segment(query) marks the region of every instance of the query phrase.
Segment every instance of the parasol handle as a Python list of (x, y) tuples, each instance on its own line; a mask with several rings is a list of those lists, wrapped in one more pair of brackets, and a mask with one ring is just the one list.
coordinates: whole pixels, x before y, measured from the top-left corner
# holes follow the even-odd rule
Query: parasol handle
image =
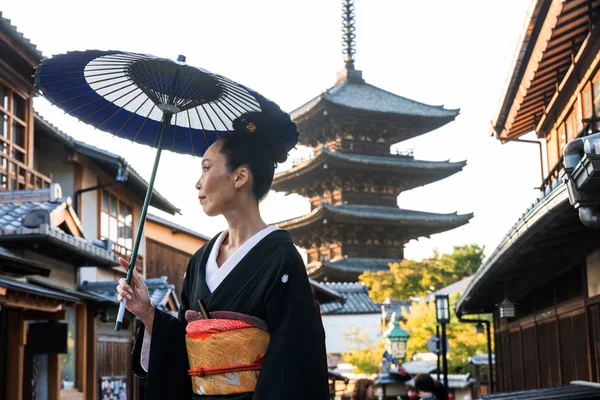
[[(160, 132), (154, 164), (141, 213), (139, 226), (136, 234), (136, 238), (128, 271), (126, 279), (127, 284), (131, 284), (133, 273), (135, 269), (135, 265), (146, 219), (147, 211), (152, 195), (156, 175), (167, 130), (169, 128), (173, 114), (171, 113), (165, 112), (162, 119)], [(120, 304), (115, 327), (115, 331), (120, 331), (126, 307), (126, 300), (124, 297)]]

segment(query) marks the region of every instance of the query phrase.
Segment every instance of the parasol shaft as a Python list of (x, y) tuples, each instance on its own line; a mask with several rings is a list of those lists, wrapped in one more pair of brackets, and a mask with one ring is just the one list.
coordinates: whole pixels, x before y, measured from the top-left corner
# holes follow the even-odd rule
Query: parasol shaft
[[(161, 121), (160, 134), (158, 141), (156, 154), (153, 168), (141, 213), (139, 226), (137, 232), (129, 268), (126, 279), (127, 283), (131, 284), (132, 277), (135, 269), (135, 266), (141, 240), (146, 219), (147, 211), (152, 196), (155, 179), (163, 147), (164, 140), (167, 130), (170, 126), (173, 114), (165, 112)], [(120, 304), (115, 327), (115, 331), (119, 331), (123, 320), (127, 300), (123, 298)]]

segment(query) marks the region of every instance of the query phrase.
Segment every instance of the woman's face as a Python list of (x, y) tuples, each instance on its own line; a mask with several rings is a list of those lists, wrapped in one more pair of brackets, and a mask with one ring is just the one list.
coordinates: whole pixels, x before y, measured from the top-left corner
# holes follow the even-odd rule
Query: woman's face
[(209, 216), (214, 216), (222, 214), (228, 207), (236, 196), (236, 188), (235, 183), (232, 178), (233, 174), (228, 171), (225, 158), (221, 153), (221, 142), (217, 141), (207, 149), (203, 157), (201, 165), (202, 174), (196, 185), (199, 200), (204, 212)]
[(374, 392), (374, 388), (372, 384), (367, 387), (367, 399), (373, 399)]

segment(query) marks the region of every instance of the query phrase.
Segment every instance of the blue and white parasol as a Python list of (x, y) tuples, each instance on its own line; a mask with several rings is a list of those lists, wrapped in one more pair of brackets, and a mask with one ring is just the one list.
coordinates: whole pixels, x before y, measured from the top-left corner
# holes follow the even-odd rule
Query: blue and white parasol
[[(88, 124), (117, 136), (157, 148), (157, 152), (142, 211), (127, 278), (130, 284), (136, 260), (147, 211), (161, 154), (163, 148), (178, 153), (200, 156), (221, 136), (238, 131), (240, 126), (247, 128), (245, 134), (254, 134), (257, 122), (268, 127), (260, 130), (269, 132), (269, 140), (277, 141), (289, 152), (296, 144), (299, 136), (296, 126), (285, 113), (274, 103), (252, 90), (217, 74), (185, 64), (185, 57), (180, 55), (177, 61), (140, 54), (117, 51), (90, 50), (70, 52), (46, 59), (36, 68), (35, 83), (46, 98), (69, 114)], [(115, 329), (120, 330), (126, 303), (125, 298), (121, 303)]]

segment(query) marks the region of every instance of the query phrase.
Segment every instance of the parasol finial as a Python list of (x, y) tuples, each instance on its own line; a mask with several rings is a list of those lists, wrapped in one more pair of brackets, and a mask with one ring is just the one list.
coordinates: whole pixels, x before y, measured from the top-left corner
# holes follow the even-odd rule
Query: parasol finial
[(185, 62), (186, 60), (186, 56), (184, 55), (178, 55), (177, 60), (179, 62)]
[(354, 55), (356, 51), (355, 47), (356, 43), (355, 40), (356, 36), (354, 32), (355, 31), (354, 8), (354, 0), (342, 0), (342, 29), (343, 35), (342, 39), (343, 48), (342, 52), (345, 56), (346, 69), (350, 70), (354, 70)]

